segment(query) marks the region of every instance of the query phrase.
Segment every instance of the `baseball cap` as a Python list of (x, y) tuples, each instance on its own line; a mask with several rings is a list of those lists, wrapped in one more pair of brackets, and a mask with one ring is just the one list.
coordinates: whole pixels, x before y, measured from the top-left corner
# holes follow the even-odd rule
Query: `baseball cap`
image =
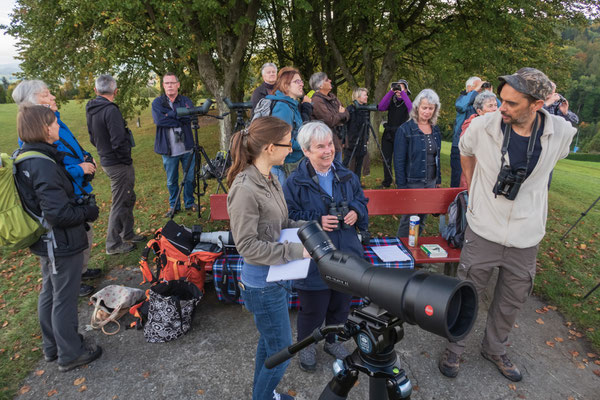
[(498, 78), (500, 82), (498, 89), (499, 94), (505, 83), (507, 83), (516, 90), (520, 92), (531, 96), (539, 100), (544, 100), (553, 92), (551, 82), (547, 76), (542, 72), (534, 68), (528, 67), (519, 69), (516, 73), (509, 75), (505, 75)]

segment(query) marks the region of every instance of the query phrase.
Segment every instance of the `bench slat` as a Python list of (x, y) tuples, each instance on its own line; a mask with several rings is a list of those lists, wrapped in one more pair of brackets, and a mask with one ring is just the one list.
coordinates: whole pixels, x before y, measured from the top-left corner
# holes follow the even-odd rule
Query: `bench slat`
[(420, 214), (445, 214), (449, 205), (455, 198), (457, 194), (466, 188), (438, 188), (436, 189), (391, 189), (369, 190), (364, 191), (366, 197), (369, 198), (368, 207), (368, 215)]

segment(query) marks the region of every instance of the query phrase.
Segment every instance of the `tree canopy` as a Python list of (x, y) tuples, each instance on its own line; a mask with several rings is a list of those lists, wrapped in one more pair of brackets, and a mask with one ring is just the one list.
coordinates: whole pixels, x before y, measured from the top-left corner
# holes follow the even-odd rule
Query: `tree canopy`
[[(435, 88), (447, 105), (443, 109), (447, 121), (454, 117), (453, 102), (468, 76), (477, 75), (490, 79), (525, 66), (537, 67), (557, 81), (565, 81), (571, 67), (560, 34), (560, 27), (580, 23), (600, 8), (596, 1), (504, 0), (477, 1), (415, 0), (188, 0), (169, 2), (158, 0), (99, 0), (92, 2), (81, 0), (17, 0), (8, 32), (18, 39), (23, 76), (40, 78), (55, 86), (66, 81), (81, 87), (92, 87), (95, 75), (109, 72), (117, 75), (120, 91), (117, 99), (126, 112), (149, 103), (143, 91), (151, 76), (174, 70), (180, 76), (183, 92), (198, 100), (204, 93), (216, 99), (220, 111), (226, 111), (223, 97), (239, 100), (250, 95), (257, 66), (266, 61), (296, 66), (307, 79), (313, 72), (324, 71), (333, 79), (335, 87), (368, 87), (373, 100), (378, 101), (388, 89), (390, 81), (401, 77), (408, 79), (413, 90), (426, 87)], [(226, 147), (230, 121), (222, 126), (222, 147)]]

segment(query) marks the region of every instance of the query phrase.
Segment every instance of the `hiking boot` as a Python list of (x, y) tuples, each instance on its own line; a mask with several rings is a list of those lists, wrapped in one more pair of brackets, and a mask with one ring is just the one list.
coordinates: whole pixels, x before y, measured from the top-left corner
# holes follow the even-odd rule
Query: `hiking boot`
[(518, 368), (510, 361), (506, 355), (491, 355), (483, 351), (482, 350), (481, 354), (484, 358), (494, 363), (504, 377), (514, 382), (518, 382), (522, 380), (522, 376)]
[(147, 241), (147, 237), (143, 235), (139, 235), (135, 234), (131, 237), (123, 240), (134, 243), (138, 243), (145, 242)]
[(94, 287), (89, 285), (85, 284), (82, 283), (80, 286), (79, 297), (84, 297), (89, 295), (94, 291)]
[(62, 372), (66, 372), (78, 367), (92, 362), (100, 357), (102, 353), (102, 348), (99, 346), (89, 346), (85, 348), (84, 353), (74, 360), (68, 363), (64, 364), (59, 364), (58, 370)]
[(350, 353), (345, 347), (342, 342), (338, 342), (330, 343), (326, 342), (323, 347), (324, 351), (337, 359), (344, 360)]
[(446, 348), (440, 359), (438, 365), (440, 371), (443, 375), (447, 377), (452, 378), (456, 377), (459, 371), (459, 367), (460, 357), (458, 354), (451, 351)]
[(191, 205), (193, 206), (187, 207), (186, 206), (185, 211), (188, 212), (197, 212), (198, 210), (198, 205), (196, 204)]
[(99, 269), (87, 269), (86, 272), (82, 273), (81, 279), (93, 279), (98, 278), (101, 274), (101, 270)]
[(108, 249), (106, 250), (106, 254), (111, 255), (128, 253), (136, 249), (136, 247), (135, 243), (134, 243), (125, 242), (112, 249)]
[(300, 369), (306, 372), (314, 372), (316, 369), (316, 348), (314, 344), (312, 344), (307, 347), (303, 349), (299, 352), (299, 357)]
[(277, 393), (274, 389), (273, 394), (273, 400), (294, 400), (295, 398), (287, 394), (283, 393)]
[(169, 209), (164, 215), (165, 218), (168, 218), (172, 216), (170, 215), (174, 215), (180, 212), (180, 210), (175, 210), (173, 213), (173, 208), (169, 208)]

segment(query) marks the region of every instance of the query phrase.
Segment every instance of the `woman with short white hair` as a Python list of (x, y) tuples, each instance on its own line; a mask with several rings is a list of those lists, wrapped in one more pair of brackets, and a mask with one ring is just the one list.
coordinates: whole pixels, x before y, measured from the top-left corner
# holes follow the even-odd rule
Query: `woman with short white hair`
[[(410, 119), (400, 126), (395, 136), (394, 149), (394, 166), (397, 189), (428, 188), (440, 187), (441, 181), (440, 153), (441, 149), (441, 134), (437, 122), (441, 106), (438, 94), (431, 89), (424, 89), (415, 98), (410, 114)], [(410, 215), (402, 215), (397, 235), (399, 237), (408, 237), (409, 221)], [(426, 215), (420, 215), (421, 221), (421, 230), (424, 226)]]
[[(286, 181), (283, 189), (291, 220), (318, 220), (334, 245), (341, 251), (362, 258), (363, 248), (357, 236), (357, 229), (365, 232), (368, 228), (367, 200), (364, 195), (358, 177), (334, 159), (333, 135), (329, 127), (319, 121), (312, 121), (301, 126), (298, 136), (298, 141), (303, 150), (305, 157)], [(346, 321), (349, 311), (351, 296), (331, 289), (325, 283), (320, 277), (316, 263), (311, 261), (308, 274), (305, 279), (294, 281), (300, 304), (297, 320), (297, 341), (305, 338), (321, 325), (342, 324)], [(300, 368), (305, 371), (316, 371), (316, 348), (314, 344), (300, 351), (299, 358)], [(336, 342), (335, 335), (328, 335), (323, 347), (325, 352), (340, 360), (350, 353), (341, 342)]]

